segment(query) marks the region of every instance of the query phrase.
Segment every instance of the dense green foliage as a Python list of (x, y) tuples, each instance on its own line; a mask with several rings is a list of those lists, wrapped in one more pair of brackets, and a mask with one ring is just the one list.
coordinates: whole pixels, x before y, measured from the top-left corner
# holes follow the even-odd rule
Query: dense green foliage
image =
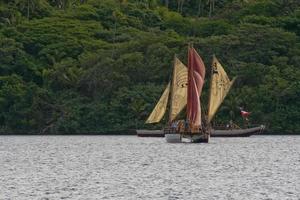
[[(186, 64), (187, 44), (192, 42), (206, 63), (209, 79), (209, 71), (212, 54), (216, 54), (231, 78), (237, 75), (238, 79), (215, 118), (216, 122), (225, 122), (232, 118), (236, 121), (241, 121), (237, 107), (242, 106), (252, 112), (251, 123), (266, 123), (272, 132), (300, 133), (300, 4), (298, 0), (250, 0), (246, 1), (230, 0), (210, 1), (198, 0), (87, 0), (0, 0), (0, 132), (5, 133), (76, 133), (99, 132), (147, 127), (143, 122), (156, 103), (170, 77), (172, 66), (172, 60), (175, 53)], [(208, 83), (205, 87), (204, 100), (207, 95)]]

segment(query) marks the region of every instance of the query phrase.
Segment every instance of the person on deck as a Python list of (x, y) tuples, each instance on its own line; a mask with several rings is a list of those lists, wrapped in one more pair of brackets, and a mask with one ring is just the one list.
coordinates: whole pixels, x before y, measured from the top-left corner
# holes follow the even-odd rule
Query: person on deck
[(175, 121), (173, 121), (171, 125), (171, 127), (172, 131), (176, 131), (177, 126), (177, 122)]
[(226, 129), (233, 129), (234, 127), (233, 128), (234, 124), (233, 126), (233, 122), (234, 121), (230, 120), (226, 127), (228, 128)]
[(248, 112), (246, 111), (241, 107), (240, 106), (240, 111), (241, 115), (244, 120), (244, 126), (247, 126), (248, 128), (249, 124), (249, 119), (248, 118), (251, 113), (252, 112)]
[(188, 133), (189, 126), (189, 122), (187, 118), (185, 121), (185, 125), (184, 123), (185, 127), (184, 128), (186, 133), (187, 131)]
[(248, 118), (251, 112), (246, 112), (248, 111), (241, 110), (241, 114), (243, 118), (247, 121), (250, 120)]

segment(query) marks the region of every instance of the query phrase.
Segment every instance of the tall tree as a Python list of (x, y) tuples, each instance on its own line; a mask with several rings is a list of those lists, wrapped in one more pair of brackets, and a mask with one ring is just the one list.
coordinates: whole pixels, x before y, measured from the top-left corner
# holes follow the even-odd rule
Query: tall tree
[(169, 5), (169, 0), (165, 0), (165, 5), (168, 9)]
[[(70, 1), (68, 0), (52, 0), (52, 4), (53, 2), (55, 6), (61, 9), (65, 9), (70, 5)], [(81, 0), (80, 3), (83, 3), (86, 2)]]
[(183, 9), (183, 6), (185, 2), (185, 0), (177, 0), (177, 9), (179, 13), (182, 13)]
[(214, 11), (215, 5), (215, 0), (208, 0), (209, 6), (209, 18), (211, 18)]
[(15, 5), (19, 8), (22, 13), (26, 13), (27, 20), (28, 19), (30, 18), (30, 14), (35, 11), (36, 4), (40, 3), (40, 0), (16, 0), (15, 3)]

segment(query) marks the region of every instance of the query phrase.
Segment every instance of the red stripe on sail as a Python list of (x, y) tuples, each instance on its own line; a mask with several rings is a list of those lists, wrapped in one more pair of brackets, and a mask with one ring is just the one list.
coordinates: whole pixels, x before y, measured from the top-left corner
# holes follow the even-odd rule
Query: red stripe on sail
[(190, 124), (194, 126), (200, 126), (201, 124), (201, 110), (200, 97), (202, 92), (202, 88), (204, 83), (205, 73), (205, 66), (203, 61), (194, 48), (189, 48), (188, 55), (188, 87), (187, 108), (187, 120), (188, 118)]

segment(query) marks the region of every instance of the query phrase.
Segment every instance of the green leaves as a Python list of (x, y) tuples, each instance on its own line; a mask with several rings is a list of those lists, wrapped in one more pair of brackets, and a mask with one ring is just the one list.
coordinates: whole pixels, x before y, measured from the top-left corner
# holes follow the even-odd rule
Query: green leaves
[(24, 17), (25, 15), (27, 19), (38, 18), (42, 17), (49, 16), (51, 9), (51, 8), (47, 1), (45, 0), (12, 0), (14, 1), (10, 4), (12, 5), (20, 12), (21, 12)]
[[(197, 1), (119, 0), (60, 1), (40, 0), (16, 0), (0, 2), (0, 131), (5, 132), (72, 133), (96, 132), (147, 127), (154, 128), (143, 123), (156, 103), (171, 75), (174, 54), (186, 64), (187, 60), (187, 44), (192, 42), (205, 62), (208, 74), (207, 83), (209, 83), (209, 75), (212, 53), (217, 56), (230, 77), (239, 76), (218, 113), (216, 120), (220, 122), (226, 122), (231, 118), (238, 122), (242, 122), (237, 107), (241, 106), (252, 112), (250, 121), (270, 124), (270, 131), (300, 132), (299, 77), (300, 49), (299, 28), (300, 4), (296, 1), (267, 0), (255, 1)], [(203, 100), (207, 99), (209, 85), (205, 84)], [(156, 126), (162, 128), (163, 123)]]
[(35, 84), (31, 83), (25, 84), (21, 77), (14, 74), (10, 76), (0, 76), (0, 108), (1, 112), (0, 117), (0, 125), (2, 130), (6, 132), (13, 133), (23, 133), (30, 132), (33, 130), (39, 130), (40, 123), (37, 122), (38, 118), (37, 119), (38, 115), (43, 116), (44, 113), (43, 110), (32, 110), (32, 107), (37, 97), (40, 90)]

